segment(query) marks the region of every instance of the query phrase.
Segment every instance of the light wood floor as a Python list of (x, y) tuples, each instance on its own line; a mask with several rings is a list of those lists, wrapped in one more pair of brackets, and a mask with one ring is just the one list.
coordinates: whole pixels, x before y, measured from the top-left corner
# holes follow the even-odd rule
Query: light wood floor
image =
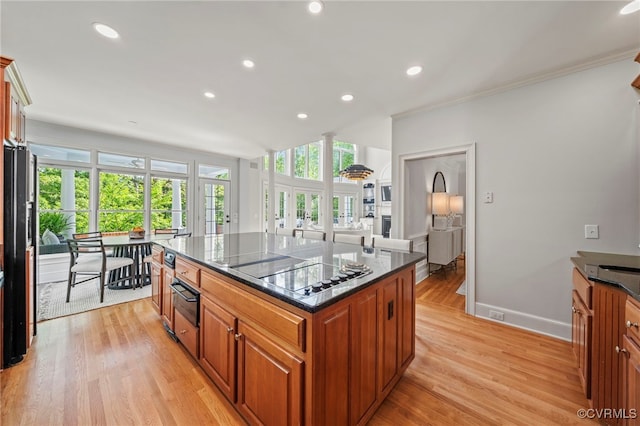
[[(142, 300), (40, 323), (36, 343), (24, 362), (0, 373), (1, 425), (233, 425), (243, 423), (228, 402), (181, 347), (168, 338), (149, 300)], [(440, 276), (432, 277), (418, 285), (416, 358), (389, 397), (378, 410), (370, 425), (542, 425), (595, 424), (577, 419), (576, 411), (587, 404), (582, 395), (569, 343), (465, 315), (452, 293), (458, 286), (448, 279)]]

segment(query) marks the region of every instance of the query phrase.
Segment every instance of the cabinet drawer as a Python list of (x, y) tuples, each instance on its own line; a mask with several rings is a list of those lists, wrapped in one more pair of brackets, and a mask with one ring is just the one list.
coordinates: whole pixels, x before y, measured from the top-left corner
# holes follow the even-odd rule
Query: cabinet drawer
[(305, 332), (306, 320), (250, 293), (241, 289), (235, 284), (227, 282), (225, 278), (214, 272), (208, 271), (202, 271), (202, 290), (211, 295), (211, 299), (215, 301), (235, 315), (240, 318), (249, 320), (272, 333), (283, 341), (298, 348), (304, 353), (305, 349), (306, 336)]
[(199, 358), (199, 329), (185, 319), (183, 315), (178, 310), (174, 310), (174, 328), (176, 336), (184, 346), (196, 360)]
[(573, 282), (574, 288), (588, 309), (593, 310), (592, 299), (593, 285), (581, 274), (577, 268), (573, 268)]
[(638, 303), (629, 298), (628, 298), (626, 303), (625, 310), (625, 323), (628, 336), (633, 338), (640, 345), (640, 303)]
[(164, 250), (162, 247), (155, 245), (152, 246), (152, 251), (151, 256), (152, 258), (152, 262), (159, 264), (163, 264), (163, 258)]
[(187, 260), (177, 256), (175, 264), (175, 276), (180, 279), (183, 279), (200, 288), (200, 268), (195, 264)]

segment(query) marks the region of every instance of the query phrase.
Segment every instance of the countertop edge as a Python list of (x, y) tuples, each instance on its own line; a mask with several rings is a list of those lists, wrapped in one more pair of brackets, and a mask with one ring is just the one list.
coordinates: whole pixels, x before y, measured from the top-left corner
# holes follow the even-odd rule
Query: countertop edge
[[(599, 256), (604, 256), (610, 258), (619, 256), (625, 260), (636, 260), (640, 259), (640, 256), (626, 255), (621, 255), (609, 253), (588, 252), (582, 251), (576, 251), (580, 255), (569, 258), (576, 268), (584, 278), (590, 281), (607, 285), (621, 290), (634, 299), (640, 302), (640, 292), (628, 286), (623, 282), (612, 277), (595, 275), (592, 273), (587, 272), (587, 266), (590, 266), (593, 272), (597, 273), (602, 270), (598, 265), (601, 264), (595, 259)], [(619, 266), (626, 266), (628, 262), (624, 262)], [(589, 263), (591, 260), (592, 264)]]

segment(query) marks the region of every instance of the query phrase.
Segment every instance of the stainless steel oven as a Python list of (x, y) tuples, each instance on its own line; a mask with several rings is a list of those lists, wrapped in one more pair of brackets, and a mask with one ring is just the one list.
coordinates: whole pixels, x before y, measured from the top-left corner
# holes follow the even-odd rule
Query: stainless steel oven
[(173, 305), (175, 310), (179, 312), (184, 318), (196, 327), (199, 327), (199, 316), (200, 294), (190, 286), (179, 279), (175, 278), (171, 285), (173, 296)]

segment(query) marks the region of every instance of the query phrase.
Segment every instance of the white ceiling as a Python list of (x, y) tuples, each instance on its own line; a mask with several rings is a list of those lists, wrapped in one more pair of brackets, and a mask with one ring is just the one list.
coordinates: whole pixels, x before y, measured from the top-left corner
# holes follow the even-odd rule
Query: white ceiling
[[(325, 11), (317, 16), (309, 14), (304, 1), (105, 2), (1, 1), (1, 54), (16, 59), (34, 103), (26, 111), (30, 118), (247, 158), (256, 158), (270, 149), (286, 148), (317, 140), (326, 132), (333, 132), (356, 143), (390, 149), (390, 132), (370, 132), (394, 114), (455, 100), (640, 47), (640, 12), (622, 17), (618, 12), (626, 2), (567, 1), (543, 2), (325, 1)], [(119, 31), (121, 38), (114, 41), (99, 36), (91, 26), (96, 21), (108, 24)], [(405, 70), (416, 63), (425, 68), (418, 77), (407, 78)], [(257, 63), (253, 70), (244, 69), (240, 62), (248, 56)], [(348, 104), (340, 100), (341, 94), (351, 92), (356, 99)], [(295, 117), (299, 111), (310, 114), (304, 122)], [(208, 89), (217, 96), (211, 100), (202, 95)]]

